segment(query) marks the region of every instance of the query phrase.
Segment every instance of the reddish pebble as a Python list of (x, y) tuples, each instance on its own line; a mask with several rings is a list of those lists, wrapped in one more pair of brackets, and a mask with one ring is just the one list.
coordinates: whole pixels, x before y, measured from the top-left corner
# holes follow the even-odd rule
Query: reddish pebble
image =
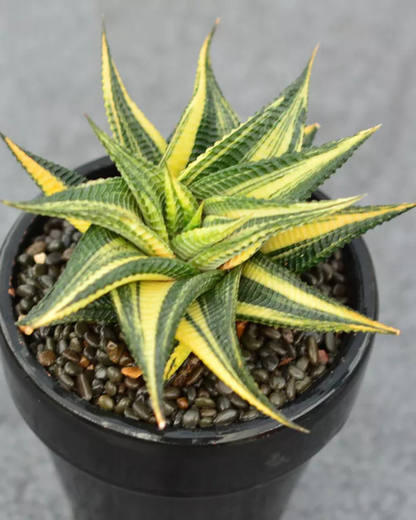
[(248, 322), (246, 321), (239, 321), (241, 322), (236, 322), (236, 327), (237, 337), (240, 338), (241, 338), (244, 332)]
[(328, 354), (324, 349), (323, 351), (322, 349), (318, 351), (319, 363), (322, 364), (326, 365), (327, 364), (329, 360)]
[(187, 398), (186, 397), (182, 397), (177, 399), (177, 403), (178, 407), (182, 410), (187, 410), (189, 406), (189, 403)]
[(79, 361), (79, 365), (80, 365), (84, 368), (88, 368), (89, 364), (90, 366), (90, 361), (83, 355), (82, 355), (80, 360)]

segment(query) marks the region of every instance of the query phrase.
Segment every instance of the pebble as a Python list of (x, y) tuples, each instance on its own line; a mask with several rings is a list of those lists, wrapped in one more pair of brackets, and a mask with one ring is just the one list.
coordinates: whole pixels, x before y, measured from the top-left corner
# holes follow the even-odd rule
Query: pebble
[(86, 399), (84, 400), (90, 401), (92, 398), (93, 394), (91, 384), (88, 378), (85, 373), (84, 373), (77, 375), (76, 381), (76, 385), (77, 391), (81, 398)]
[(277, 407), (281, 407), (287, 401), (286, 396), (282, 391), (277, 391), (272, 393), (268, 396), (272, 404)]
[(200, 416), (198, 410), (194, 408), (190, 408), (192, 409), (187, 410), (182, 417), (182, 424), (184, 428), (186, 428), (191, 429), (196, 427), (199, 422), (200, 418)]
[(56, 359), (56, 353), (51, 350), (45, 350), (38, 355), (38, 360), (42, 366), (46, 367), (50, 367), (51, 366), (55, 363)]
[(114, 405), (114, 400), (109, 396), (105, 394), (103, 394), (98, 398), (97, 403), (103, 410), (107, 411), (111, 411), (114, 409), (115, 403)]
[(224, 410), (218, 413), (217, 417), (214, 420), (214, 424), (220, 426), (229, 425), (236, 421), (239, 415), (237, 410), (233, 409), (229, 408), (231, 409)]
[(337, 341), (335, 336), (333, 332), (329, 332), (325, 333), (325, 345), (328, 352), (332, 354), (336, 354), (338, 351)]

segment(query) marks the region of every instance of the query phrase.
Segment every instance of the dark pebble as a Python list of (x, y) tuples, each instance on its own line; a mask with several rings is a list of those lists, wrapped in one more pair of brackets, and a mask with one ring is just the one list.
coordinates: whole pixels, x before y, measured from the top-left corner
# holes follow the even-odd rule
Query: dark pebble
[(16, 292), (16, 294), (24, 298), (29, 298), (33, 297), (36, 293), (36, 287), (33, 285), (25, 284), (17, 287)]
[(46, 350), (41, 352), (38, 356), (38, 360), (42, 366), (47, 367), (49, 367), (54, 364), (56, 360), (56, 353), (50, 350)]
[(269, 372), (271, 372), (276, 369), (279, 363), (279, 360), (276, 355), (271, 355), (262, 359), (262, 366)]
[(203, 365), (200, 365), (193, 370), (186, 379), (185, 382), (185, 386), (190, 386), (194, 384), (202, 377), (204, 370), (205, 370)]
[(83, 322), (80, 322), (76, 323), (74, 328), (75, 332), (79, 338), (82, 338), (89, 330), (89, 326), (87, 323)]
[(267, 338), (274, 340), (278, 340), (281, 339), (282, 335), (279, 329), (272, 327), (266, 326), (262, 326), (261, 329), (262, 334)]
[(211, 427), (213, 424), (213, 419), (210, 417), (204, 417), (199, 421), (199, 425), (202, 429), (203, 428)]
[(84, 373), (77, 375), (76, 381), (76, 385), (77, 391), (81, 398), (85, 400), (89, 401), (91, 400), (93, 395), (92, 390), (91, 384), (88, 378), (85, 373)]
[(286, 396), (282, 391), (276, 391), (272, 393), (271, 393), (269, 397), (270, 401), (274, 406), (279, 407), (283, 406), (283, 404), (287, 401)]
[(312, 369), (309, 373), (309, 374), (312, 379), (316, 379), (320, 377), (324, 374), (326, 370), (326, 366), (321, 364), (312, 368)]
[(101, 350), (98, 349), (96, 352), (96, 360), (100, 363), (108, 367), (112, 365), (113, 365), (113, 363), (110, 359), (108, 355), (105, 351)]
[(132, 406), (132, 408), (137, 417), (142, 420), (147, 421), (149, 420), (151, 416), (151, 412), (150, 410), (145, 404), (138, 401), (135, 401)]
[(106, 393), (107, 394), (112, 397), (114, 397), (117, 393), (118, 389), (116, 384), (115, 383), (111, 381), (107, 381), (105, 384), (104, 388)]
[(69, 375), (71, 376), (75, 376), (79, 374), (83, 371), (82, 367), (79, 364), (69, 361), (65, 364), (64, 368), (64, 372)]
[(333, 332), (329, 332), (325, 333), (325, 345), (328, 352), (332, 354), (336, 354), (338, 350), (337, 341), (335, 336)]
[(214, 400), (207, 397), (198, 397), (195, 399), (195, 403), (198, 408), (215, 408), (215, 402)]
[(200, 418), (200, 417), (199, 413), (197, 409), (191, 408), (185, 412), (182, 418), (182, 424), (184, 428), (186, 428), (190, 429), (194, 428), (198, 425)]
[(229, 409), (231, 406), (231, 402), (229, 398), (225, 396), (220, 396), (217, 401), (217, 407), (218, 411), (223, 411)]
[(46, 289), (50, 289), (56, 282), (56, 278), (51, 276), (47, 274), (40, 276), (39, 281), (42, 286)]
[(96, 396), (100, 395), (104, 390), (104, 384), (102, 380), (98, 379), (94, 379), (91, 384), (92, 388), (93, 395)]
[(62, 356), (69, 361), (71, 361), (76, 363), (80, 360), (80, 356), (79, 353), (76, 352), (70, 348), (67, 349), (66, 349), (62, 352)]
[[(100, 343), (100, 339), (99, 336), (89, 331), (84, 334), (84, 338), (87, 344), (92, 347), (97, 348), (98, 348)], [(77, 335), (79, 335), (79, 332), (76, 330)]]
[(34, 264), (34, 260), (33, 257), (25, 253), (24, 253), (17, 257), (18, 263), (20, 263), (24, 267), (33, 265)]
[(313, 336), (308, 336), (306, 340), (306, 344), (307, 348), (308, 356), (312, 365), (316, 366), (319, 362), (319, 350), (318, 343), (315, 337)]
[(54, 252), (47, 255), (45, 263), (48, 266), (54, 266), (61, 265), (62, 261), (62, 257), (61, 253), (57, 252)]
[(140, 388), (141, 384), (141, 382), (139, 378), (135, 379), (127, 377), (125, 377), (124, 381), (127, 388), (129, 389), (136, 390)]
[(233, 390), (226, 385), (223, 381), (219, 380), (216, 384), (215, 387), (219, 394), (223, 396), (228, 396), (232, 394), (233, 392)]
[(214, 420), (214, 424), (220, 426), (230, 425), (231, 424), (237, 420), (239, 415), (237, 410), (233, 409), (229, 408), (231, 409), (224, 410), (220, 412)]
[(310, 363), (310, 362), (309, 358), (305, 356), (301, 356), (300, 358), (296, 360), (295, 364), (297, 368), (298, 368), (303, 372), (305, 372), (307, 370)]
[(217, 414), (217, 410), (216, 412), (215, 408), (202, 408), (200, 411), (200, 416), (203, 417), (209, 417), (214, 418)]
[(75, 383), (72, 377), (69, 375), (65, 373), (62, 373), (58, 378), (61, 383), (70, 390), (73, 390), (75, 386)]
[(299, 381), (296, 382), (296, 391), (297, 393), (301, 393), (303, 392), (311, 385), (312, 381), (310, 377), (306, 376), (303, 380)]
[(122, 413), (123, 415), (126, 410), (126, 409), (130, 407), (132, 402), (130, 398), (128, 397), (122, 397), (115, 406), (114, 411), (116, 413), (121, 415)]
[(123, 379), (123, 375), (118, 367), (114, 366), (111, 366), (107, 368), (107, 375), (108, 379), (114, 383), (120, 383)]
[(252, 408), (251, 409), (243, 412), (240, 416), (240, 421), (244, 422), (248, 422), (254, 420), (259, 416), (259, 412), (256, 409)]
[(165, 387), (164, 392), (163, 394), (165, 399), (173, 400), (177, 400), (179, 398), (181, 393), (179, 388), (170, 386), (169, 387)]
[(298, 380), (302, 380), (305, 376), (304, 372), (297, 367), (293, 364), (289, 364), (288, 368), (288, 372), (294, 379)]
[(281, 376), (278, 376), (274, 374), (271, 374), (268, 380), (268, 383), (271, 388), (275, 390), (281, 390), (285, 387), (286, 383), (285, 379)]
[(33, 256), (42, 253), (46, 251), (46, 243), (43, 241), (37, 241), (39, 242), (35, 242), (32, 244), (26, 249), (26, 253), (31, 256)]
[(237, 394), (233, 393), (229, 398), (231, 403), (235, 407), (239, 409), (245, 409), (249, 407), (248, 403)]
[(109, 396), (105, 394), (102, 394), (98, 399), (97, 403), (103, 410), (108, 411), (113, 411), (114, 407), (114, 400)]
[(295, 380), (292, 376), (288, 381), (286, 387), (286, 396), (288, 400), (293, 400), (296, 395), (296, 378)]
[(261, 383), (265, 383), (268, 379), (269, 375), (267, 371), (267, 370), (259, 368), (260, 369), (253, 370), (252, 375), (256, 382)]

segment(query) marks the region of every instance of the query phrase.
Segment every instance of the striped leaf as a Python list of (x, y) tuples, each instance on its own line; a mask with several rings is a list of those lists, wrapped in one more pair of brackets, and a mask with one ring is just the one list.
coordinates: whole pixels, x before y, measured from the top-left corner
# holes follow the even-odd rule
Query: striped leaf
[(86, 220), (115, 232), (129, 240), (147, 254), (155, 256), (168, 257), (173, 257), (173, 253), (166, 242), (159, 237), (156, 233), (143, 223), (139, 215), (139, 209), (133, 195), (123, 179), (117, 178), (110, 178), (87, 182), (50, 196), (37, 199), (24, 203), (17, 203), (5, 202), (7, 205), (33, 213), (54, 217), (79, 219)]
[(374, 206), (348, 208), (334, 215), (323, 217), (314, 222), (278, 233), (264, 244), (261, 249), (264, 254), (293, 271), (299, 273), (315, 265), (326, 258), (349, 242), (373, 228), (413, 208), (416, 204), (400, 204), (396, 205)]
[(199, 228), (184, 232), (176, 236), (172, 241), (172, 246), (175, 252), (184, 260), (188, 260), (209, 247), (214, 245), (233, 234), (237, 229), (241, 228), (243, 224), (247, 222), (249, 218), (239, 218), (237, 219), (227, 219), (226, 223)]
[(170, 236), (180, 233), (190, 223), (194, 217), (198, 219), (198, 203), (188, 188), (181, 184), (165, 167), (165, 193), (164, 212), (167, 229)]
[(200, 156), (185, 169), (179, 178), (188, 186), (198, 179), (242, 162), (252, 162), (279, 156), (287, 152), (299, 151), (302, 145), (304, 124), (306, 119), (309, 85), (310, 74), (315, 52), (308, 65), (302, 75), (268, 106), (262, 109)]
[(336, 300), (326, 297), (319, 291), (302, 282), (299, 278), (288, 270), (276, 264), (260, 253), (244, 264), (238, 299), (237, 314), (237, 320), (258, 322), (269, 325), (291, 327), (302, 330), (327, 331), (386, 333), (399, 334), (397, 330), (370, 319), (340, 304)]
[(298, 200), (307, 198), (310, 194), (342, 165), (379, 127), (375, 127), (344, 139), (326, 144), (318, 148), (314, 148), (295, 153), (288, 153), (281, 157), (262, 161), (255, 163), (243, 163), (214, 173), (209, 176), (209, 181), (204, 177), (191, 185), (190, 189), (198, 199), (204, 199), (216, 195), (237, 195), (256, 198), (281, 200)]
[(73, 313), (77, 312), (107, 293), (120, 286), (135, 281), (167, 281), (186, 278), (199, 273), (189, 265), (176, 259), (145, 256), (129, 242), (113, 233), (100, 227), (92, 226), (81, 239), (60, 278), (48, 295), (35, 307), (28, 314), (21, 323), (36, 328), (49, 324), (57, 320), (61, 320)]
[(306, 149), (311, 147), (312, 146), (317, 133), (320, 127), (320, 123), (315, 123), (305, 127), (303, 134), (303, 138), (302, 149)]
[(123, 286), (112, 292), (112, 297), (120, 325), (126, 340), (130, 352), (142, 370), (152, 402), (152, 406), (160, 429), (164, 428), (166, 424), (163, 406), (163, 384), (165, 367), (174, 346), (175, 333), (179, 323), (192, 301), (212, 286), (222, 275), (218, 272), (202, 274), (186, 280), (154, 283), (150, 282), (131, 283)]
[(134, 197), (137, 203), (144, 222), (164, 240), (168, 242), (168, 235), (164, 221), (163, 210), (163, 201), (164, 197), (163, 184), (163, 171), (158, 167), (141, 158), (134, 155), (109, 137), (106, 133), (101, 130), (89, 119), (90, 124), (123, 178)]
[[(63, 191), (69, 187), (81, 184), (85, 181), (85, 178), (76, 172), (65, 168), (55, 163), (48, 161), (21, 148), (6, 136), (0, 133), (0, 135), (9, 148), (17, 160), (46, 195), (51, 195), (55, 193)], [(70, 222), (82, 232), (86, 231), (90, 224), (88, 222), (72, 219)]]
[(189, 357), (192, 351), (185, 345), (179, 342), (175, 347), (165, 367), (164, 374), (164, 380), (168, 382)]
[(117, 317), (111, 300), (107, 294), (105, 296), (93, 301), (85, 307), (58, 320), (54, 320), (51, 324), (52, 325), (71, 323), (75, 323), (79, 321), (86, 322), (99, 322), (112, 323), (117, 322)]
[(230, 132), (240, 123), (238, 118), (224, 97), (213, 73), (211, 64), (210, 51), (211, 42), (216, 28), (217, 23), (206, 39), (200, 52), (195, 84), (192, 98), (185, 110), (172, 136), (164, 156), (164, 161), (172, 175), (176, 177), (191, 162), (217, 141)]
[(199, 359), (227, 385), (235, 392), (261, 412), (286, 425), (301, 431), (307, 431), (293, 423), (271, 405), (270, 401), (262, 394), (246, 366), (242, 356), (235, 328), (237, 295), (241, 269), (237, 268), (231, 271), (212, 289), (200, 297), (190, 307), (185, 317), (180, 323), (176, 333), (177, 340), (188, 346)]
[(302, 223), (311, 222), (320, 216), (336, 212), (356, 202), (361, 197), (356, 197), (331, 201), (325, 201), (285, 205), (269, 201), (239, 197), (219, 197), (204, 202), (206, 213), (220, 213), (221, 216), (231, 218), (249, 218), (234, 234), (219, 243), (205, 249), (190, 260), (190, 263), (199, 269), (204, 270), (214, 269), (222, 266), (222, 269), (230, 269), (242, 263), (252, 256), (263, 245), (265, 241), (279, 230), (289, 229)]
[(107, 115), (110, 127), (116, 140), (135, 154), (141, 155), (153, 163), (159, 162), (166, 148), (166, 144), (165, 140), (139, 109), (131, 99), (125, 88), (110, 52), (106, 35), (105, 27), (103, 25), (102, 44), (102, 81), (104, 101)]

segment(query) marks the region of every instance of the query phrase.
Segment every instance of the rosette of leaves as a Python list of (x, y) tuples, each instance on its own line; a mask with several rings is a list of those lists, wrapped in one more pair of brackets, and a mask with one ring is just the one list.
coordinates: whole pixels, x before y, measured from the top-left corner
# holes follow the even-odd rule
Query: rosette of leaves
[(327, 331), (397, 333), (395, 329), (369, 319), (303, 283), (298, 275), (367, 230), (410, 209), (414, 204), (379, 206), (354, 206), (360, 197), (319, 201), (309, 200), (314, 190), (341, 166), (378, 128), (373, 128), (318, 147), (311, 147), (318, 125), (305, 126), (312, 58), (300, 76), (270, 103), (242, 124), (220, 90), (211, 66), (210, 47), (215, 28), (206, 39), (200, 53), (193, 95), (170, 139), (166, 141), (130, 98), (110, 53), (105, 30), (102, 39), (102, 77), (104, 100), (112, 138), (90, 121), (92, 127), (119, 172), (120, 177), (87, 181), (79, 174), (28, 152), (3, 135), (6, 144), (46, 195), (29, 202), (6, 204), (40, 215), (65, 218), (84, 233), (59, 280), (42, 301), (18, 322), (26, 331), (50, 324), (82, 320), (118, 321), (130, 351), (144, 375), (159, 428), (164, 428), (163, 383), (192, 352), (234, 391), (261, 412), (290, 427), (305, 431), (276, 409), (260, 391), (246, 367), (236, 333), (236, 319), (274, 326), (285, 326), (307, 331)]

